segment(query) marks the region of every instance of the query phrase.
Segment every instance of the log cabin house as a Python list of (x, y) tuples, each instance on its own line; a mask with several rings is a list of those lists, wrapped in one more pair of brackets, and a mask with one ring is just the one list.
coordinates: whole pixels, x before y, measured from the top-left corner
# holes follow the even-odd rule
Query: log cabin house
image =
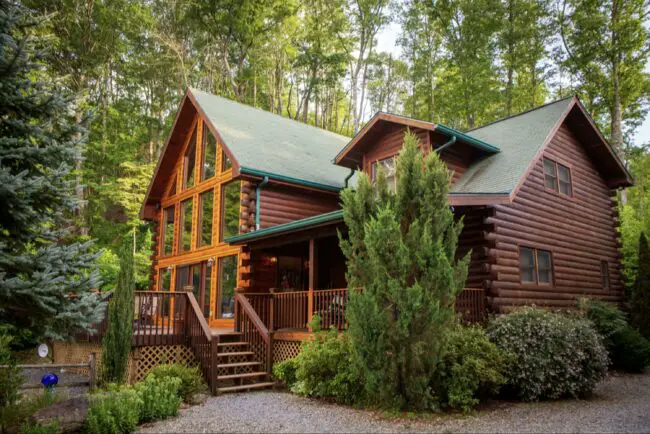
[(267, 387), (271, 364), (296, 354), (313, 315), (319, 314), (323, 325), (345, 329), (345, 262), (338, 245), (337, 230), (345, 230), (338, 196), (341, 189), (353, 185), (355, 172), (361, 170), (373, 177), (378, 167), (386, 168), (389, 180), (395, 181), (395, 157), (401, 149), (406, 128), (419, 136), (422, 152), (437, 152), (453, 173), (449, 202), (458, 217), (465, 217), (458, 254), (473, 250), (466, 288), (457, 300), (457, 309), (468, 320), (480, 319), (486, 310), (502, 312), (527, 303), (561, 308), (574, 305), (579, 295), (618, 302), (623, 297), (615, 199), (617, 189), (630, 186), (633, 180), (576, 97), (566, 98), (464, 133), (439, 124), (378, 112), (353, 139), (190, 88), (184, 96), (144, 201), (140, 217), (155, 224), (151, 291), (139, 293), (135, 309), (143, 319), (135, 324), (134, 345), (183, 343), (192, 349), (215, 393)]

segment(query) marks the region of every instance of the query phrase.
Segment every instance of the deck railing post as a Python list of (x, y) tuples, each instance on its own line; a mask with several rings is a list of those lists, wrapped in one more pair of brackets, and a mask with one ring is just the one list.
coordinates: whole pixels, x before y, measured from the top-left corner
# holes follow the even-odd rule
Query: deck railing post
[(216, 395), (217, 387), (217, 376), (218, 368), (217, 370), (218, 356), (218, 351), (219, 335), (214, 335), (210, 341), (210, 359), (209, 378), (209, 382), (210, 390), (212, 395)]
[[(234, 311), (234, 331), (238, 332), (242, 331), (240, 329), (240, 308), (239, 303), (236, 297), (235, 296)], [(243, 293), (243, 292), (242, 288), (235, 288), (235, 293)]]
[(313, 317), (314, 307), (314, 292), (313, 288), (309, 288), (308, 293), (308, 304), (307, 309), (308, 307), (307, 317), (308, 323), (307, 325), (310, 332), (312, 328), (311, 325)]
[(269, 331), (272, 332), (274, 331), (274, 327), (275, 307), (275, 297), (274, 288), (270, 288), (269, 291), (270, 291), (269, 310)]

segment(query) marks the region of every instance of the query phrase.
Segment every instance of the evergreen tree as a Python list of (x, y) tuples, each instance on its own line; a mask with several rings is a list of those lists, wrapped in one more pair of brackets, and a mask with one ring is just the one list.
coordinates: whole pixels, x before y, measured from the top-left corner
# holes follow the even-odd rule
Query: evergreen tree
[(359, 292), (352, 290), (347, 311), (354, 364), (364, 381), (366, 398), (370, 401), (383, 406), (419, 409), (435, 407), (436, 399), (432, 389), (437, 367), (443, 353), (445, 337), (454, 320), (454, 300), (465, 284), (469, 255), (459, 261), (455, 258), (458, 238), (463, 223), (456, 223), (447, 198), (451, 174), (434, 151), (425, 157), (419, 150), (417, 137), (407, 132), (403, 149), (397, 159), (397, 181), (396, 194), (390, 193), (382, 170), (375, 185), (365, 175), (361, 175), (356, 191), (345, 190), (342, 195), (345, 222), (348, 228), (348, 238), (340, 238), (340, 244), (347, 261), (347, 279), (350, 288), (364, 288)]
[(114, 291), (112, 299), (109, 304), (108, 321), (108, 328), (103, 341), (102, 362), (102, 379), (106, 382), (122, 382), (125, 376), (129, 354), (131, 347), (133, 319), (134, 313), (134, 290), (135, 292), (132, 249), (125, 246), (122, 250), (119, 273), (117, 279), (117, 285)]
[(639, 243), (639, 253), (638, 272), (635, 284), (632, 291), (632, 297), (631, 301), (632, 309), (631, 322), (646, 338), (650, 339), (650, 250), (647, 238), (645, 234), (641, 232)]
[(89, 242), (70, 241), (67, 218), (79, 204), (71, 193), (70, 171), (79, 157), (82, 132), (71, 119), (74, 108), (73, 101), (57, 91), (57, 83), (47, 79), (42, 70), (41, 55), (34, 47), (40, 42), (29, 35), (36, 23), (23, 7), (11, 1), (0, 0), (0, 194), (0, 322), (34, 333), (35, 337), (62, 338), (79, 329), (88, 329), (91, 324), (100, 320), (103, 309), (98, 296), (90, 292), (100, 284)]

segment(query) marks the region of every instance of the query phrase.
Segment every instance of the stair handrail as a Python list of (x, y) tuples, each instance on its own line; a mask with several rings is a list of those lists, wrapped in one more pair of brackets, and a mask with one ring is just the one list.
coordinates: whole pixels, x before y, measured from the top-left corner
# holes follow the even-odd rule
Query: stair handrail
[(236, 316), (236, 330), (244, 333), (244, 337), (248, 340), (251, 336), (247, 336), (247, 330), (241, 328), (241, 323), (245, 317), (249, 319), (251, 323), (264, 342), (264, 360), (261, 361), (266, 368), (267, 372), (270, 372), (272, 367), (272, 336), (268, 329), (248, 300), (242, 292), (235, 292), (235, 303), (237, 315)]
[[(204, 376), (208, 382), (212, 395), (216, 393), (216, 368), (217, 360), (218, 336), (213, 337), (208, 324), (193, 293), (191, 292), (185, 292), (187, 299), (187, 309), (185, 327), (186, 342), (193, 352), (202, 369)], [(191, 326), (193, 322), (198, 323), (201, 333), (194, 336), (193, 331)]]

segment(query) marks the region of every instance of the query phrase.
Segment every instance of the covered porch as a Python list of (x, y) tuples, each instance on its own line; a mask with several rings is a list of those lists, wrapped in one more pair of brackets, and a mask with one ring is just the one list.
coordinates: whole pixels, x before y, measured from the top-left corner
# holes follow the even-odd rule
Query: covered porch
[[(315, 315), (319, 316), (322, 328), (336, 327), (341, 330), (346, 329), (345, 308), (348, 297), (345, 259), (339, 247), (337, 231), (345, 231), (341, 210), (334, 212), (231, 238), (228, 242), (235, 245), (242, 244), (248, 257), (242, 264), (240, 279), (242, 285), (236, 289), (239, 297), (245, 297), (270, 333), (280, 339), (288, 338), (303, 339), (310, 331), (310, 324)], [(235, 303), (235, 328), (239, 322), (241, 303)]]

